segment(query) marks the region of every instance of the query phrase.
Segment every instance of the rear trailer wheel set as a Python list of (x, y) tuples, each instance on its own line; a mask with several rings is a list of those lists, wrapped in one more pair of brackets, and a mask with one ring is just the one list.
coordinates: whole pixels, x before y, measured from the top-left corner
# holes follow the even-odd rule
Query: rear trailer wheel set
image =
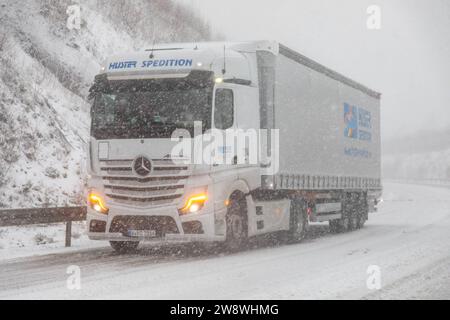
[(359, 229), (363, 227), (368, 218), (368, 207), (364, 197), (358, 195), (350, 194), (343, 200), (342, 205), (342, 217), (339, 219), (329, 221), (330, 232), (335, 233), (341, 233), (355, 230)]

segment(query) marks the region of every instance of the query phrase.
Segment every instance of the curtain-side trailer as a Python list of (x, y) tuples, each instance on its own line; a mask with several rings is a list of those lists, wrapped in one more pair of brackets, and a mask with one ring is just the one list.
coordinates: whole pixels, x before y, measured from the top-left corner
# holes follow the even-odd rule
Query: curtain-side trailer
[(205, 43), (157, 45), (146, 51), (115, 56), (107, 60), (91, 89), (92, 105), (91, 139), (89, 151), (88, 210), (89, 235), (91, 239), (109, 240), (114, 249), (122, 251), (136, 248), (140, 241), (157, 243), (221, 241), (231, 250), (241, 248), (249, 237), (275, 232), (287, 235), (292, 242), (303, 238), (310, 222), (329, 221), (331, 232), (344, 232), (362, 227), (381, 196), (380, 167), (380, 94), (276, 42), (268, 41), (235, 43)]

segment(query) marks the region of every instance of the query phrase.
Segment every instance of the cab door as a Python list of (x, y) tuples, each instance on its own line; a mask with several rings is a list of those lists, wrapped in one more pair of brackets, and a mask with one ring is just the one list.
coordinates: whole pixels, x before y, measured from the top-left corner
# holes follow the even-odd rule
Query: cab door
[(259, 148), (259, 129), (260, 125), (259, 110), (258, 89), (254, 87), (243, 85), (239, 85), (234, 89), (235, 95), (235, 100), (236, 128), (239, 134), (239, 140), (237, 144), (238, 168), (240, 169), (258, 166)]
[(214, 205), (217, 212), (225, 207), (225, 201), (230, 194), (230, 189), (233, 184), (238, 178), (237, 164), (234, 147), (230, 141), (226, 141), (226, 131), (231, 132), (236, 129), (236, 121), (235, 94), (233, 86), (229, 84), (224, 83), (216, 86), (214, 91), (212, 119), (212, 127), (214, 134), (215, 141), (210, 143), (211, 159), (211, 177), (214, 183)]
[(212, 127), (216, 135), (212, 144), (212, 170), (215, 174), (222, 171), (235, 170), (237, 163), (236, 154), (233, 141), (226, 138), (236, 129), (236, 119), (235, 94), (233, 86), (224, 84), (215, 88), (214, 92), (212, 122)]

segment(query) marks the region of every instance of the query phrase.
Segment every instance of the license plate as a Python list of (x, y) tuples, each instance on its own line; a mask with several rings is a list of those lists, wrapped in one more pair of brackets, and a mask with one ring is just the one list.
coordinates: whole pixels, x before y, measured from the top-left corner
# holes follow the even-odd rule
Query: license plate
[(155, 237), (156, 235), (156, 231), (154, 230), (128, 230), (127, 235), (130, 237)]

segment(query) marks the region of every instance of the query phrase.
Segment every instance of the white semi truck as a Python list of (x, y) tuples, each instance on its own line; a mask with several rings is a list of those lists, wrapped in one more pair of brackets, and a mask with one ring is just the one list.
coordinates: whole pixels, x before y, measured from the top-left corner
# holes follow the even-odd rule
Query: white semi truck
[[(88, 164), (88, 234), (91, 239), (109, 241), (114, 249), (121, 252), (136, 248), (141, 240), (158, 244), (181, 242), (221, 242), (230, 250), (240, 249), (248, 238), (264, 234), (275, 233), (286, 236), (293, 242), (303, 238), (310, 222), (329, 222), (331, 232), (343, 232), (361, 228), (381, 197), (380, 162), (380, 94), (276, 42), (270, 41), (234, 43), (191, 43), (156, 45), (147, 51), (113, 56), (105, 62), (90, 91), (93, 102)], [(219, 139), (216, 133), (223, 133), (227, 138)], [(228, 132), (234, 132), (234, 137), (229, 139)]]

